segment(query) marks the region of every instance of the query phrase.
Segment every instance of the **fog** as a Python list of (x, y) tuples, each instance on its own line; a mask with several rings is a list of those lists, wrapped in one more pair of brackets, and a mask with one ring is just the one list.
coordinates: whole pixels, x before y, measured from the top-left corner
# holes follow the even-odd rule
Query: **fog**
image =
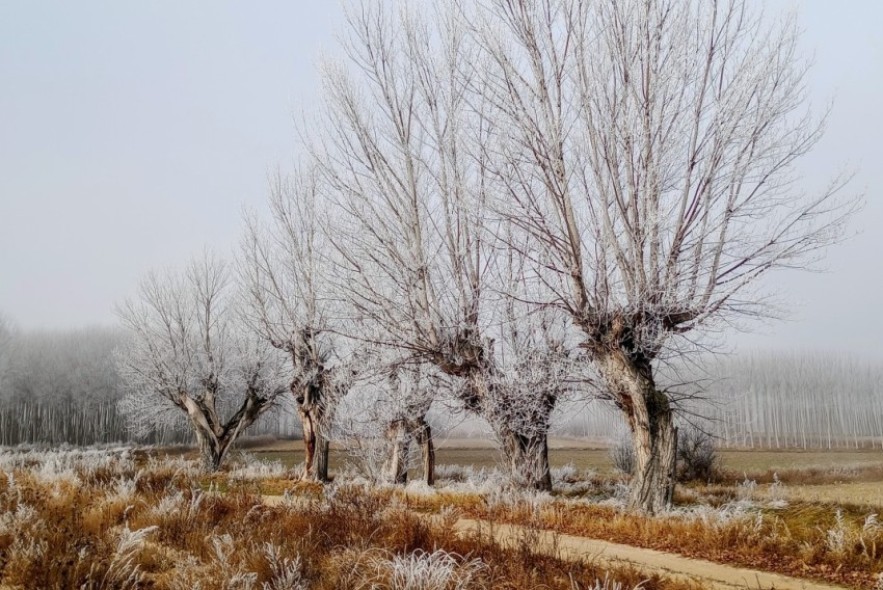
[[(60, 2), (5, 3), (0, 9), (0, 309), (22, 328), (70, 328), (94, 324), (115, 325), (114, 304), (130, 293), (146, 269), (174, 265), (208, 245), (225, 253), (235, 246), (240, 232), (242, 207), (262, 207), (267, 193), (267, 175), (278, 168), (287, 169), (297, 150), (295, 120), (310, 111), (317, 91), (317, 67), (322, 53), (333, 49), (343, 10), (335, 3), (265, 2), (260, 4), (83, 2), (75, 4)], [(871, 1), (853, 1), (846, 6), (819, 0), (769, 2), (768, 12), (798, 7), (807, 55), (814, 55), (810, 92), (819, 111), (833, 101), (827, 134), (815, 152), (803, 163), (806, 190), (819, 189), (842, 168), (856, 171), (849, 191), (866, 193), (866, 207), (853, 222), (849, 239), (829, 252), (817, 273), (785, 273), (772, 276), (768, 285), (777, 295), (787, 321), (750, 326), (752, 333), (726, 337), (741, 348), (836, 350), (879, 356), (883, 318), (873, 310), (883, 294), (879, 255), (883, 245), (883, 204), (878, 194), (883, 185), (878, 142), (883, 133), (883, 44), (878, 33), (883, 6)]]

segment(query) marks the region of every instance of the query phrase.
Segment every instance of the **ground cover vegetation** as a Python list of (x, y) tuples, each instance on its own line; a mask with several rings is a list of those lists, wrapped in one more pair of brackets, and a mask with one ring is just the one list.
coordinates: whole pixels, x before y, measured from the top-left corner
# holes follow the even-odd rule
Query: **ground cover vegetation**
[[(631, 588), (700, 588), (702, 580), (686, 583), (607, 564), (557, 559), (537, 549), (538, 534), (547, 531), (604, 540), (858, 588), (875, 589), (883, 572), (883, 530), (875, 507), (843, 503), (790, 501), (787, 488), (800, 483), (763, 485), (750, 480), (710, 485), (697, 483), (682, 485), (671, 509), (651, 517), (628, 510), (626, 476), (610, 477), (566, 467), (553, 469), (553, 494), (518, 490), (503, 471), (452, 465), (439, 466), (435, 487), (416, 481), (407, 486), (377, 485), (348, 468), (337, 483), (302, 482), (296, 470), (235, 454), (223, 470), (206, 474), (198, 455), (171, 455), (155, 449), (116, 448), (62, 450), (11, 449), (0, 452), (0, 582), (16, 588), (192, 588), (332, 588)], [(463, 518), (480, 519), (493, 532), (495, 522), (523, 526), (522, 535), (501, 546), (489, 533), (475, 536), (457, 532), (456, 522)]]
[(255, 482), (283, 473), (279, 468), (261, 463), (236, 464), (223, 474), (206, 477), (198, 461), (141, 453), (122, 448), (105, 448), (82, 451), (3, 451), (0, 456), (0, 577), (5, 587), (23, 588), (292, 589), (484, 589), (606, 589), (635, 588), (685, 590), (698, 587), (622, 568), (607, 571), (589, 563), (566, 562), (533, 552), (529, 537), (506, 549), (487, 537), (457, 535), (452, 528), (453, 513), (431, 521), (414, 514), (391, 494), (348, 485), (319, 488), (320, 499), (305, 503), (290, 501), (271, 506), (263, 502)]

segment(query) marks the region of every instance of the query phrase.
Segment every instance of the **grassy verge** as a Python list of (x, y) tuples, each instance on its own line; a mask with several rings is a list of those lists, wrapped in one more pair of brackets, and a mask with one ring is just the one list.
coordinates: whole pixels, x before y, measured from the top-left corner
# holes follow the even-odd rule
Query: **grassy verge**
[(410, 497), (408, 501), (421, 510), (443, 510), (453, 505), (465, 515), (484, 520), (530, 526), (559, 532), (670, 552), (730, 565), (736, 565), (859, 588), (875, 588), (883, 569), (883, 528), (874, 515), (859, 508), (806, 503), (779, 504), (775, 507), (733, 502), (717, 506), (697, 505), (677, 509), (673, 513), (651, 518), (625, 511), (615, 506), (558, 499), (542, 499), (514, 496), (504, 501), (475, 495), (451, 495), (439, 494), (435, 497)]

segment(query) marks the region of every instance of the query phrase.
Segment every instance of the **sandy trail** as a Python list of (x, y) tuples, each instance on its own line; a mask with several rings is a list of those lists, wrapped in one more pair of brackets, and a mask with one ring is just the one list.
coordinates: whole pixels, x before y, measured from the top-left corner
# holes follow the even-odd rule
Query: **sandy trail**
[[(649, 574), (659, 574), (671, 578), (697, 582), (706, 588), (729, 590), (736, 588), (758, 590), (772, 589), (779, 590), (844, 590), (843, 587), (767, 572), (725, 565), (709, 561), (684, 557), (680, 555), (588, 538), (547, 531), (530, 530), (525, 527), (464, 518), (457, 521), (453, 527), (462, 534), (477, 534), (491, 536), (504, 547), (517, 547), (526, 539), (530, 539), (538, 552), (571, 561), (587, 561), (604, 565), (631, 566)], [(305, 499), (291, 498), (284, 500), (282, 496), (262, 496), (266, 504), (279, 505), (286, 501), (291, 503), (307, 505), (310, 501)]]

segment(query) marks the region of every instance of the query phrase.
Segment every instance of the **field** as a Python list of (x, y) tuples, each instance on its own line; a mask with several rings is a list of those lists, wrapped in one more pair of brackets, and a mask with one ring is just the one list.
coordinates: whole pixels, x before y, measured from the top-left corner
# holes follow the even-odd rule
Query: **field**
[[(786, 493), (797, 500), (843, 502), (881, 506), (883, 510), (883, 452), (875, 449), (814, 451), (794, 450), (735, 450), (723, 449), (719, 453), (726, 483), (738, 484), (747, 479), (757, 482), (761, 491), (777, 479), (787, 487)], [(553, 468), (572, 467), (579, 472), (596, 474), (601, 477), (614, 477), (616, 473), (608, 448), (572, 439), (553, 439), (550, 444), (550, 461)], [(490, 441), (481, 440), (454, 439), (441, 442), (436, 451), (437, 465), (467, 466), (476, 469), (495, 469), (499, 464), (499, 452)], [(303, 462), (303, 446), (299, 441), (277, 441), (250, 447), (247, 452), (262, 461), (278, 462), (288, 469)], [(342, 449), (332, 449), (330, 465), (332, 470), (341, 470), (351, 459)]]
[(181, 449), (0, 450), (0, 588), (15, 588), (296, 589), (534, 589), (595, 590), (727, 588), (750, 574), (752, 588), (880, 588), (883, 571), (883, 527), (875, 516), (883, 506), (883, 459), (878, 451), (822, 452), (723, 451), (723, 476), (717, 483), (681, 485), (673, 510), (651, 518), (627, 512), (622, 501), (624, 477), (613, 470), (606, 450), (567, 440), (553, 441), (554, 494), (528, 494), (509, 489), (493, 462), (495, 451), (486, 443), (451, 440), (439, 446), (439, 480), (434, 490), (418, 483), (400, 487), (373, 484), (359, 474), (339, 449), (334, 455), (335, 482), (324, 487), (297, 481), (290, 467), (298, 461), (297, 443), (285, 441), (259, 445), (236, 453), (222, 472), (210, 476), (202, 473), (192, 451)]

